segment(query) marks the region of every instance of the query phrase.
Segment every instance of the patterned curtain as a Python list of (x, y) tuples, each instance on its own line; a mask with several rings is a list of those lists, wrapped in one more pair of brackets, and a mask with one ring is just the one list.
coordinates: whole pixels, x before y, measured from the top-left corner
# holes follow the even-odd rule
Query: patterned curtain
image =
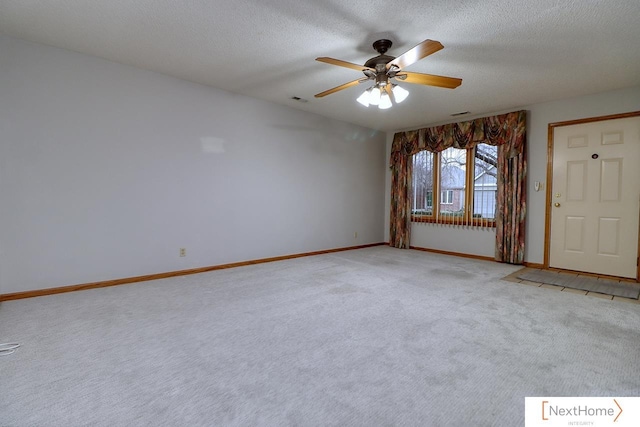
[[(411, 202), (411, 191), (412, 169), (411, 155), (406, 155), (404, 150), (400, 150), (395, 153), (395, 159), (392, 154), (391, 169), (392, 173), (391, 192), (391, 213), (390, 236), (390, 245), (399, 248), (408, 249), (410, 240)], [(410, 144), (406, 141), (398, 143), (406, 148)], [(405, 138), (406, 135), (395, 134), (399, 138)]]
[(515, 264), (522, 264), (524, 260), (525, 232), (526, 204), (526, 179), (527, 171), (525, 133), (525, 125), (526, 115), (523, 110), (520, 118), (512, 120), (498, 148), (498, 170), (496, 222), (496, 240), (495, 257), (497, 261)]
[(390, 166), (392, 170), (390, 245), (401, 248), (409, 248), (411, 175), (411, 155), (423, 150), (439, 152), (451, 147), (462, 149), (472, 148), (477, 144), (482, 143), (498, 146), (498, 191), (496, 215), (496, 261), (520, 264), (524, 261), (526, 201), (526, 159), (525, 146), (526, 110), (501, 115), (481, 118), (469, 121), (404, 132), (396, 133), (392, 144)]

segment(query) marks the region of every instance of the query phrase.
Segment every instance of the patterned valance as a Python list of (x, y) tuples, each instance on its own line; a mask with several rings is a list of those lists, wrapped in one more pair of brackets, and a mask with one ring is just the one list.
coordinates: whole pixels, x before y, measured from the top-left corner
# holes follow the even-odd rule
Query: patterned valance
[(408, 156), (424, 150), (435, 152), (439, 152), (451, 147), (462, 149), (471, 148), (479, 143), (483, 143), (497, 146), (510, 143), (508, 157), (516, 157), (521, 150), (525, 140), (526, 111), (522, 110), (505, 114), (480, 118), (468, 121), (396, 133), (392, 144), (390, 161), (391, 165), (397, 162), (397, 157), (401, 155)]

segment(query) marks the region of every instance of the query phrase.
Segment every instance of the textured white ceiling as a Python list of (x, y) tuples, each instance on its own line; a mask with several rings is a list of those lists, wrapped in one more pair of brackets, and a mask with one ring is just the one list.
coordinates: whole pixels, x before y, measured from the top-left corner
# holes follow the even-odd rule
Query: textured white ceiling
[[(530, 1), (496, 0), (405, 0), (401, 3), (376, 0), (187, 0), (183, 1), (167, 0), (0, 0), (0, 32), (15, 37), (73, 50), (281, 104), (381, 130), (404, 129), (452, 119), (451, 114), (463, 111), (479, 114), (515, 108), (530, 104), (640, 84), (640, 0), (540, 0)], [(403, 103), (388, 110), (361, 107), (354, 100), (366, 87), (353, 87), (317, 100), (314, 94), (362, 76), (359, 72), (314, 61), (317, 56), (328, 56), (360, 64), (377, 54), (370, 45), (379, 38), (390, 38), (394, 44), (388, 53), (395, 57), (427, 38), (440, 41), (446, 48), (408, 67), (407, 70), (463, 78), (462, 86), (454, 90), (406, 84), (411, 96)], [(292, 95), (309, 100), (305, 103), (291, 100)]]

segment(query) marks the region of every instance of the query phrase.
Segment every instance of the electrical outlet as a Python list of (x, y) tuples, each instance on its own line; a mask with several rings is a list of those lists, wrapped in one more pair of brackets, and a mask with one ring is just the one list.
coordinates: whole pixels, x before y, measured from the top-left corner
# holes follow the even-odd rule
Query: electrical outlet
[(186, 248), (180, 248), (179, 251), (179, 256), (181, 257), (185, 257), (186, 255)]
[(358, 233), (356, 232), (354, 232), (354, 238), (357, 238), (358, 237)]

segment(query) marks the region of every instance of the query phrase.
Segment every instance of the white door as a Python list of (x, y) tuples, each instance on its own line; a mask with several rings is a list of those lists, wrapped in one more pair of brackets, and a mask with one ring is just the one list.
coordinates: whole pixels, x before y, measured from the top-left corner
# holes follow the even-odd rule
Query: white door
[(551, 222), (549, 256), (550, 267), (637, 279), (637, 270), (640, 193), (640, 116), (572, 125), (555, 127), (553, 133), (553, 177), (551, 199)]

